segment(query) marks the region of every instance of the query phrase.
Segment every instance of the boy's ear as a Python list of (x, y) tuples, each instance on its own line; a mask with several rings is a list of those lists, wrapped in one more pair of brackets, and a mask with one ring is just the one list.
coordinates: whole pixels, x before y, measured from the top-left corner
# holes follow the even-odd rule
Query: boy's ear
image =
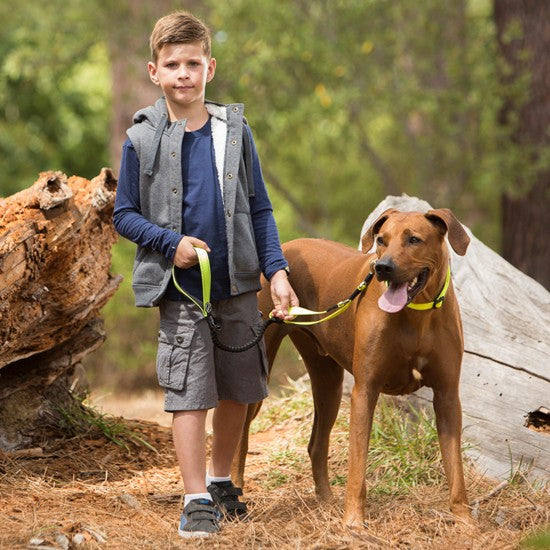
[(216, 64), (216, 59), (212, 57), (212, 58), (209, 59), (207, 71), (207, 76), (206, 81), (209, 82), (212, 80), (215, 74)]
[(157, 75), (157, 70), (156, 66), (153, 62), (149, 62), (147, 67), (151, 81), (156, 85), (160, 85)]

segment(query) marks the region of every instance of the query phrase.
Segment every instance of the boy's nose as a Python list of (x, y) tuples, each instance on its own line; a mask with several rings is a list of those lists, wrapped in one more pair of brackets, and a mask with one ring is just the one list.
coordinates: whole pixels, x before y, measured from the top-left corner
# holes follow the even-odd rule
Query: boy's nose
[(179, 78), (184, 79), (189, 78), (189, 74), (186, 67), (182, 67), (179, 72), (178, 75)]

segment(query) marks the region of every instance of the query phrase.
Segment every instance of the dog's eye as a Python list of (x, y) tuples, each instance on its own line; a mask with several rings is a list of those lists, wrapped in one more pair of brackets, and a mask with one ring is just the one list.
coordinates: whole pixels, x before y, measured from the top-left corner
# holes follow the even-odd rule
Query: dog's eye
[(376, 244), (380, 246), (382, 246), (384, 245), (384, 241), (382, 237), (380, 236), (379, 235), (376, 239)]
[(412, 244), (417, 244), (422, 242), (421, 239), (415, 236), (411, 236), (409, 239), (409, 243)]

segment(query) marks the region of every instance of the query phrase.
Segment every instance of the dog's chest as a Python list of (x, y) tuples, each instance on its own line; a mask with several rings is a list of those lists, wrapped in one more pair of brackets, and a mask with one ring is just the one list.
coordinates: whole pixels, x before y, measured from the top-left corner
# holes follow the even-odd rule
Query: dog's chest
[(393, 362), (386, 364), (385, 373), (383, 377), (381, 390), (384, 393), (392, 395), (399, 395), (410, 394), (425, 385), (429, 385), (429, 379), (430, 371), (428, 358), (420, 353), (401, 357), (397, 353), (393, 355)]

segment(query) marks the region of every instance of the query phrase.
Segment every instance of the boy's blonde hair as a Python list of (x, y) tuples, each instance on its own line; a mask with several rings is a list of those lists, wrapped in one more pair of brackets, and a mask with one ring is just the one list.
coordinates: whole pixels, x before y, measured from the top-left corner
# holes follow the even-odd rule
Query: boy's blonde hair
[(165, 44), (183, 43), (200, 42), (204, 53), (209, 59), (211, 55), (211, 38), (209, 29), (203, 22), (188, 12), (180, 11), (165, 16), (159, 19), (156, 23), (150, 37), (150, 43), (151, 55), (153, 62), (157, 63), (159, 52)]

